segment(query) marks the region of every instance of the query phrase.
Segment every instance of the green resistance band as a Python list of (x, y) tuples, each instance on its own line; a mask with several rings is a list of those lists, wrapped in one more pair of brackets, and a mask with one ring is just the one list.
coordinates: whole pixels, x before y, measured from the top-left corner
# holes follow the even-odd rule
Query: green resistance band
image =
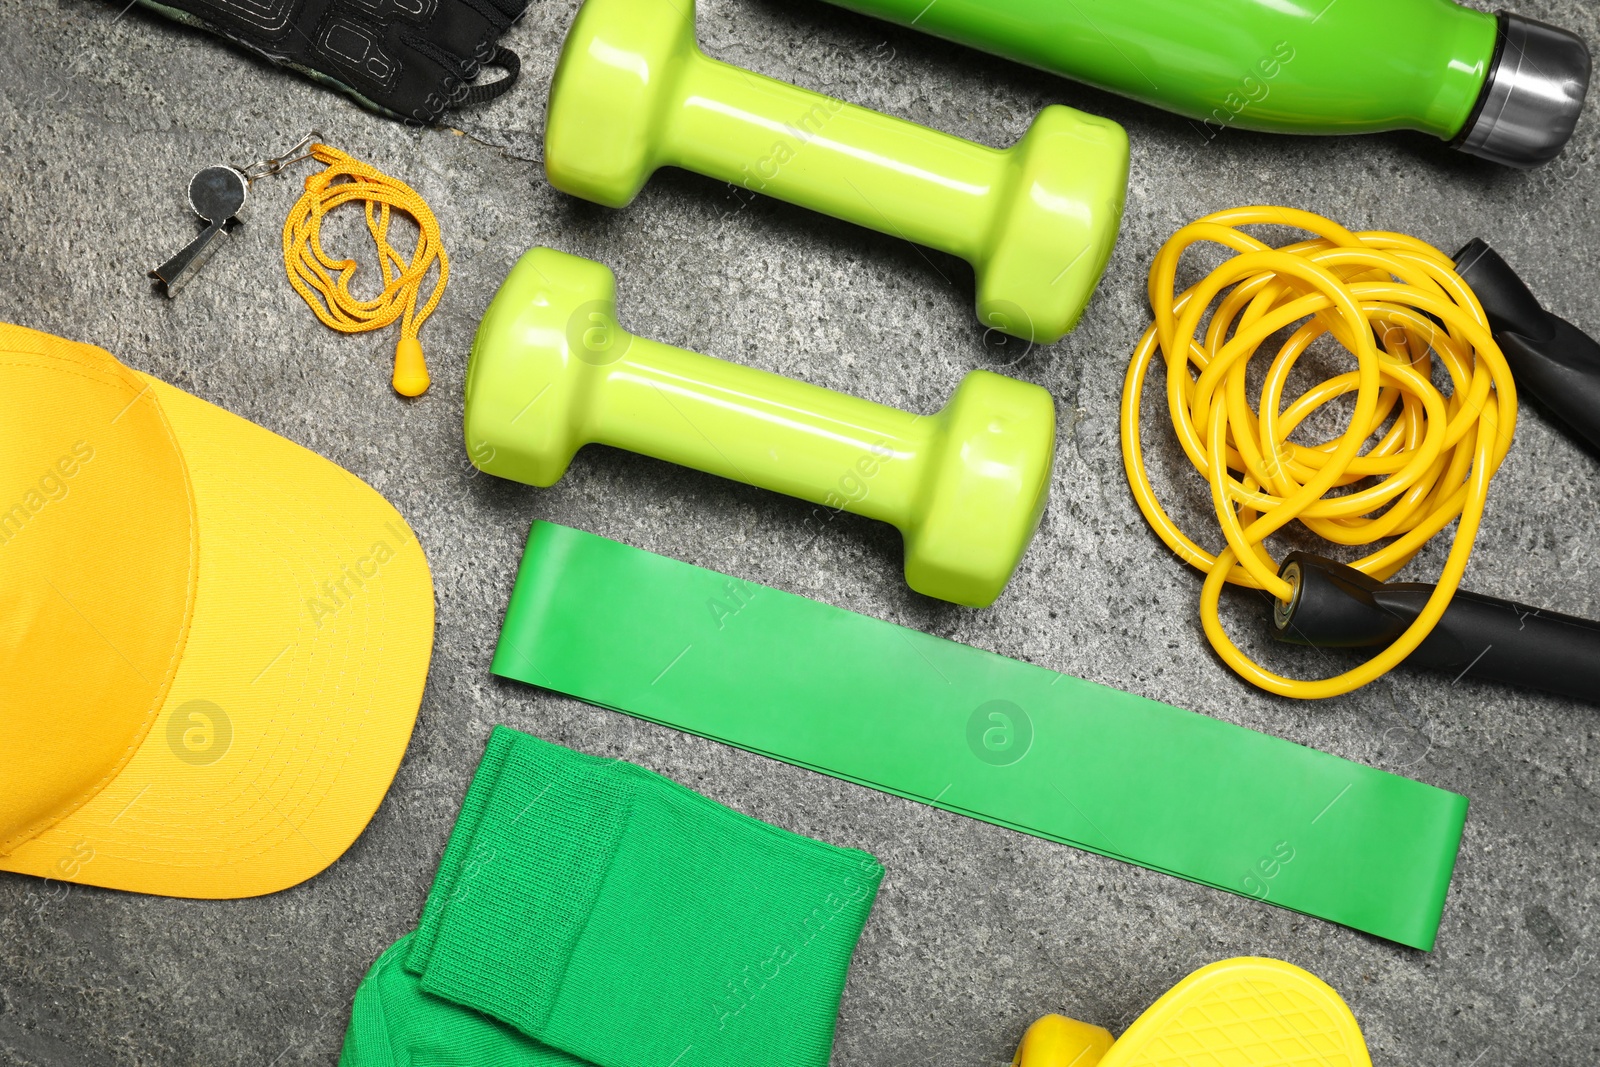
[(539, 522), (532, 527), (492, 666), (495, 673), (919, 802), (1277, 905), (1424, 950), (1433, 948), (1468, 806), (1464, 797), (1205, 716), (663, 557), (561, 525)]

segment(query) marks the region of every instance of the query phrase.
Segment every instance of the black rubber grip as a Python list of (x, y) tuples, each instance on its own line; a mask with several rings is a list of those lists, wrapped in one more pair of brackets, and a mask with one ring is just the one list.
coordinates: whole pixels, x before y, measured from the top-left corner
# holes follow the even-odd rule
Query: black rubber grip
[(1503, 351), (1519, 390), (1525, 390), (1576, 434), (1600, 450), (1600, 343), (1563, 319), (1546, 311), (1510, 266), (1481, 239), (1474, 239), (1454, 255), (1458, 272), (1476, 294), (1489, 319), (1493, 335)]
[[(1496, 598), (1458, 590), (1435, 629), (1403, 664), (1542, 690), (1593, 703), (1600, 703), (1600, 623), (1563, 615)], [(1422, 583), (1381, 583), (1344, 564), (1308, 553), (1292, 552), (1279, 570), (1297, 589), (1292, 602), (1273, 611), (1278, 640), (1321, 647), (1372, 647), (1390, 645), (1417, 617), (1436, 587)]]

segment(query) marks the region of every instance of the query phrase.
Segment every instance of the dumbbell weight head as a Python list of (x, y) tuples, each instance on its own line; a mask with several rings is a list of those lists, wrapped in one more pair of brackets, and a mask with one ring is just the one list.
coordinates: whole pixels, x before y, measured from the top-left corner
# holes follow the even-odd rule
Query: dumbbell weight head
[(555, 188), (610, 207), (623, 207), (633, 200), (658, 165), (656, 141), (670, 107), (675, 67), (697, 56), (694, 3), (684, 0), (680, 3), (583, 3), (565, 41), (547, 104), (545, 147), (547, 177)]
[(578, 448), (589, 439), (585, 425), (589, 404), (608, 371), (625, 355), (633, 338), (616, 324), (614, 274), (605, 264), (540, 247), (524, 255), (489, 306), (474, 339), (467, 376), (464, 428), (467, 451), (475, 465), (486, 473), (541, 487), (552, 486), (563, 476)]
[(920, 492), (909, 520), (899, 524), (905, 540), (905, 574), (910, 587), (958, 603), (979, 607), (988, 606), (1002, 591), (1021, 560), (1039, 524), (1047, 499), (1055, 447), (1055, 416), (1052, 396), (1044, 388), (978, 369), (967, 374), (938, 416)]
[(1106, 267), (1116, 239), (1125, 202), (1129, 168), (1129, 146), (1126, 132), (1117, 123), (1060, 105), (1043, 108), (1022, 139), (1007, 154), (1009, 184), (1003, 194), (986, 247), (975, 262), (977, 315), (985, 325), (1028, 341), (1051, 345), (1074, 327)]

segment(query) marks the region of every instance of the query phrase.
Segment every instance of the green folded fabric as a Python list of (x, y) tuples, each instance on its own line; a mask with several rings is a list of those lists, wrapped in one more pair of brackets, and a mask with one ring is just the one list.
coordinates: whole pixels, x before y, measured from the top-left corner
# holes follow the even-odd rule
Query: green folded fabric
[(488, 1016), (422, 992), (418, 978), (403, 968), (415, 935), (409, 932), (383, 953), (372, 966), (356, 991), (349, 1025), (339, 1063), (341, 1067), (586, 1067), (583, 1061), (539, 1042)]
[[(604, 1067), (826, 1066), (849, 962), (884, 872), (873, 856), (805, 838), (737, 813), (652, 772), (628, 763), (586, 756), (498, 726), (470, 787), (416, 932), (381, 956), (358, 993), (341, 1065), (509, 1063), (568, 1067), (574, 1057)], [(468, 1050), (451, 1059), (456, 1038)]]

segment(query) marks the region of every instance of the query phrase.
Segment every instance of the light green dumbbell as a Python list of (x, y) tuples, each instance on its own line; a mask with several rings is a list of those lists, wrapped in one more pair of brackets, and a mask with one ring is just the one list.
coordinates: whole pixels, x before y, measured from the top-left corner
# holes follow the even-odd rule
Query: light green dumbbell
[(627, 205), (658, 166), (682, 167), (961, 257), (973, 265), (977, 280), (977, 313), (984, 324), (1039, 343), (1053, 343), (1074, 326), (1107, 264), (1126, 197), (1129, 155), (1126, 133), (1114, 122), (1058, 105), (1044, 108), (1016, 146), (1000, 151), (709, 59), (696, 47), (693, 0), (586, 0), (568, 36), (551, 87), (544, 148), (547, 174), (555, 188), (611, 207)]
[(916, 415), (781, 376), (630, 335), (615, 323), (615, 276), (604, 264), (538, 247), (522, 256), (493, 299), (474, 340), (466, 387), (465, 439), (472, 462), (487, 473), (542, 487), (558, 482), (578, 448), (589, 442), (611, 445), (895, 524), (905, 536), (905, 579), (921, 593), (966, 605), (987, 607), (1003, 590), (1037, 528), (1047, 497), (1054, 450), (1055, 421), (1052, 397), (1038, 386), (981, 370), (969, 372), (945, 407), (933, 416)]

